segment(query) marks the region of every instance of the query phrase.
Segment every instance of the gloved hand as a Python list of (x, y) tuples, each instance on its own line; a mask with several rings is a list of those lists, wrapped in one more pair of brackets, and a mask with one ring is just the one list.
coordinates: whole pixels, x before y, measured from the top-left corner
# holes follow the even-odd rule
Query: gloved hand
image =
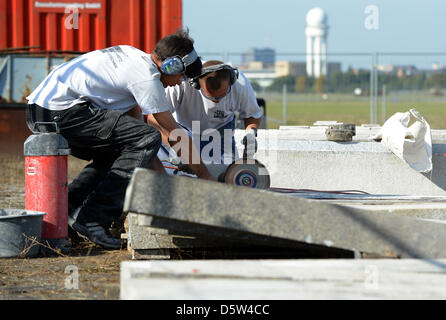
[(242, 143), (244, 146), (243, 158), (253, 158), (254, 155), (257, 150), (258, 145), (256, 140), (257, 134), (257, 130), (255, 129), (248, 129), (242, 141)]

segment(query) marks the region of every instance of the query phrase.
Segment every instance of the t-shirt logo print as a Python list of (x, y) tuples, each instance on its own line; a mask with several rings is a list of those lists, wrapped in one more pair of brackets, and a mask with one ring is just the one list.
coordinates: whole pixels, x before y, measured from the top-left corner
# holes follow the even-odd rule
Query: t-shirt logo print
[(225, 114), (224, 111), (220, 110), (216, 110), (214, 113), (214, 118), (225, 118)]

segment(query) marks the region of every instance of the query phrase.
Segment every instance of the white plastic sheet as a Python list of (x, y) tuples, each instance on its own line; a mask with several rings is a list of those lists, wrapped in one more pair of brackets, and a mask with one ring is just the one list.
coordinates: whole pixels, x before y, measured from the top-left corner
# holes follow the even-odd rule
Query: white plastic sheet
[[(432, 171), (432, 143), (431, 130), (428, 123), (416, 109), (410, 109), (409, 112), (398, 112), (391, 116), (383, 125), (381, 130), (371, 139), (378, 140), (396, 155), (404, 161), (408, 163), (416, 171), (425, 173)], [(408, 127), (412, 115), (414, 123)]]

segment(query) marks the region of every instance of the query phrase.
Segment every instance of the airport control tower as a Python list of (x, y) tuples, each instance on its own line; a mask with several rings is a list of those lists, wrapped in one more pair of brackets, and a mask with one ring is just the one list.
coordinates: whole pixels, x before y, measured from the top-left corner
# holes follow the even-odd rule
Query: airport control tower
[(327, 61), (326, 57), (327, 49), (327, 38), (328, 32), (327, 15), (321, 8), (317, 7), (312, 9), (307, 13), (306, 18), (307, 26), (305, 30), (307, 41), (306, 50), (306, 63), (307, 75), (317, 78), (321, 75), (327, 75)]

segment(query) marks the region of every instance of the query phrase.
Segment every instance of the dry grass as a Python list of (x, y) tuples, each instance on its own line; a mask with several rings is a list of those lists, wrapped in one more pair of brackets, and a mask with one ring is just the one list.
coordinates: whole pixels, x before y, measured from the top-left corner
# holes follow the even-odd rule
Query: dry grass
[[(120, 262), (130, 259), (130, 254), (125, 250), (106, 251), (90, 243), (82, 243), (73, 247), (69, 256), (57, 255), (53, 257), (1, 259), (0, 268), (0, 299), (55, 299), (59, 300), (72, 299), (98, 299), (102, 300), (113, 299), (119, 299)], [(78, 288), (66, 288), (66, 282), (71, 273), (66, 270), (71, 270), (74, 266), (78, 273)]]
[[(347, 95), (333, 94), (329, 95), (329, 99), (325, 101), (318, 96), (314, 95), (306, 98), (305, 101), (302, 95), (292, 94), (288, 94), (287, 109), (286, 113), (287, 125), (311, 125), (315, 122), (325, 120), (347, 123), (353, 123), (357, 125), (365, 124), (370, 122), (370, 100), (362, 97), (358, 98), (353, 98)], [(400, 97), (389, 97), (386, 106), (386, 119), (397, 112), (405, 112), (412, 108), (416, 108), (428, 122), (433, 129), (446, 129), (446, 99), (437, 99), (427, 96), (418, 96), (404, 95)], [(274, 96), (264, 96), (267, 103), (267, 116), (282, 121), (283, 119), (283, 104), (281, 95)], [(278, 128), (280, 124), (271, 121), (267, 121), (268, 128), (273, 129)], [(383, 125), (382, 116), (382, 101), (379, 101), (380, 105), (378, 119), (380, 124)]]
[[(71, 243), (71, 252), (66, 256), (56, 249), (50, 248), (44, 243), (28, 238), (28, 244), (19, 258), (0, 259), (0, 300), (17, 299), (119, 299), (119, 291), (120, 261), (131, 259), (130, 254), (126, 249), (110, 251), (103, 249), (88, 241), (75, 243)], [(25, 163), (24, 156), (0, 154), (0, 208), (25, 208)], [(79, 289), (67, 289), (64, 284), (69, 275), (66, 271), (66, 266), (75, 266), (79, 272)], [(76, 176), (87, 163), (87, 162), (69, 156), (68, 163), (68, 178), (69, 182)], [(46, 247), (53, 256), (33, 258), (26, 258), (26, 252), (36, 245)]]
[(0, 207), (5, 208), (24, 208), (25, 204), (24, 193), (25, 189), (24, 172), (24, 158), (17, 156), (0, 156), (0, 172), (2, 173), (0, 176)]
[[(23, 156), (2, 154), (0, 157), (0, 208), (25, 208), (25, 160)], [(88, 162), (69, 156), (68, 161), (68, 182), (71, 182)]]

